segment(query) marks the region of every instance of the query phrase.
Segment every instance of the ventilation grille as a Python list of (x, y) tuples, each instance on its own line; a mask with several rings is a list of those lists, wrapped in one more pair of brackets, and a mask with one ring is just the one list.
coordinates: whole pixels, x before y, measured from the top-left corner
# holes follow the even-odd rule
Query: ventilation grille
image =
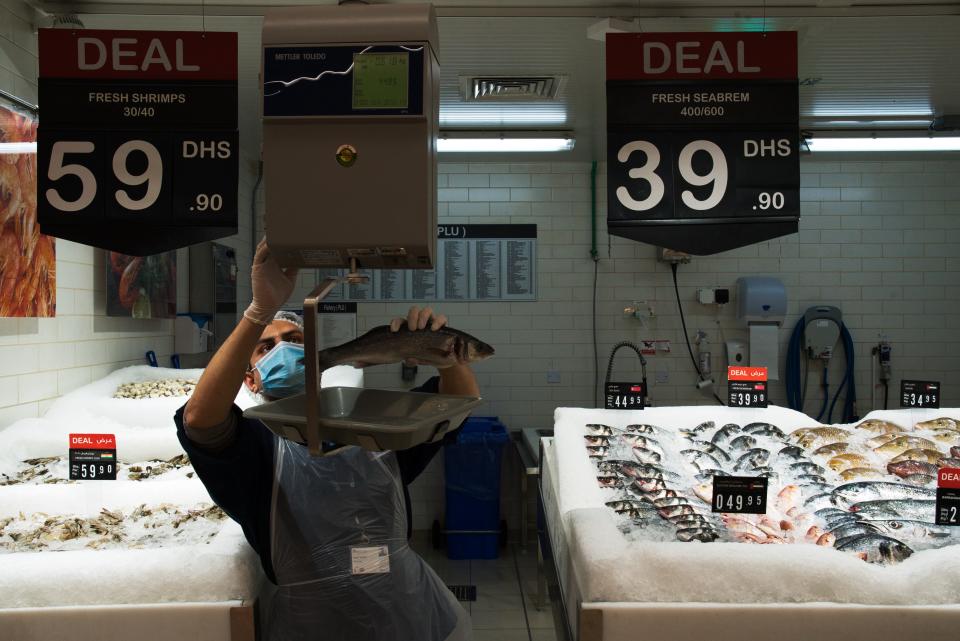
[(471, 102), (522, 101), (526, 100), (543, 101), (555, 100), (565, 82), (565, 76), (517, 76), (513, 77), (477, 76), (466, 76), (461, 78), (462, 96), (464, 101)]
[(448, 585), (448, 587), (453, 593), (459, 602), (476, 602), (476, 585)]

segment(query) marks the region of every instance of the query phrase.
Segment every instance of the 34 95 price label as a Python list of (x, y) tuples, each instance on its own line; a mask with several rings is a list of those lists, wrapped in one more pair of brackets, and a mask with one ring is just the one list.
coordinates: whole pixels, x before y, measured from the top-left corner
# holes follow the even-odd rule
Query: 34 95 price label
[(645, 391), (642, 383), (634, 383), (612, 382), (606, 384), (605, 393), (605, 409), (622, 409), (643, 410), (645, 402)]
[(713, 513), (739, 513), (766, 514), (768, 479), (764, 477), (713, 476), (713, 492), (711, 508)]
[(929, 408), (938, 409), (940, 406), (940, 383), (935, 381), (903, 380), (901, 383), (901, 408)]

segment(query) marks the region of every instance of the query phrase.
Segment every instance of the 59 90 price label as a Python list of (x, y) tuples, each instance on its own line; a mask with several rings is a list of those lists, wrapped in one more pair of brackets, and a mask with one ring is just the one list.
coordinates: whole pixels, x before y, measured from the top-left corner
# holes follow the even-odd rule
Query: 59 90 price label
[(766, 514), (768, 479), (763, 477), (713, 476), (712, 513), (735, 513)]
[(71, 434), (69, 452), (69, 480), (116, 480), (117, 467), (116, 454), (116, 442), (113, 434)]
[(903, 380), (901, 383), (901, 408), (929, 408), (938, 409), (940, 406), (940, 383), (935, 381)]
[(611, 382), (606, 384), (605, 393), (605, 409), (621, 409), (643, 410), (645, 402), (645, 391), (643, 385), (640, 383)]

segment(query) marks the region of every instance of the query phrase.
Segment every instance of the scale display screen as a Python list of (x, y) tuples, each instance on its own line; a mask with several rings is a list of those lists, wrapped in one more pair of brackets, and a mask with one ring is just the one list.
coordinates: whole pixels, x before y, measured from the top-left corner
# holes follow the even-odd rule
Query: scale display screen
[(409, 54), (404, 52), (388, 53), (354, 53), (352, 104), (354, 110), (375, 109), (406, 109), (408, 105)]

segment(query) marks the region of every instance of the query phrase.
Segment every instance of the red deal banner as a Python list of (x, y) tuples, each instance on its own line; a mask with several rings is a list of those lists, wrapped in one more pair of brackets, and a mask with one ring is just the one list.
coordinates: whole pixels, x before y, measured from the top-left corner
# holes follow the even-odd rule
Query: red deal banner
[(938, 473), (938, 487), (943, 488), (960, 489), (960, 468), (941, 468)]
[(237, 32), (226, 32), (39, 29), (39, 75), (48, 78), (80, 78), (146, 80), (212, 80), (233, 81), (237, 80)]
[(767, 381), (767, 367), (736, 367), (732, 366), (728, 368), (728, 381)]
[(114, 434), (69, 434), (69, 449), (116, 449), (116, 443)]
[(606, 34), (607, 80), (671, 80), (778, 79), (795, 80), (797, 76), (797, 32), (780, 32), (717, 33), (711, 32), (667, 33), (628, 33)]

